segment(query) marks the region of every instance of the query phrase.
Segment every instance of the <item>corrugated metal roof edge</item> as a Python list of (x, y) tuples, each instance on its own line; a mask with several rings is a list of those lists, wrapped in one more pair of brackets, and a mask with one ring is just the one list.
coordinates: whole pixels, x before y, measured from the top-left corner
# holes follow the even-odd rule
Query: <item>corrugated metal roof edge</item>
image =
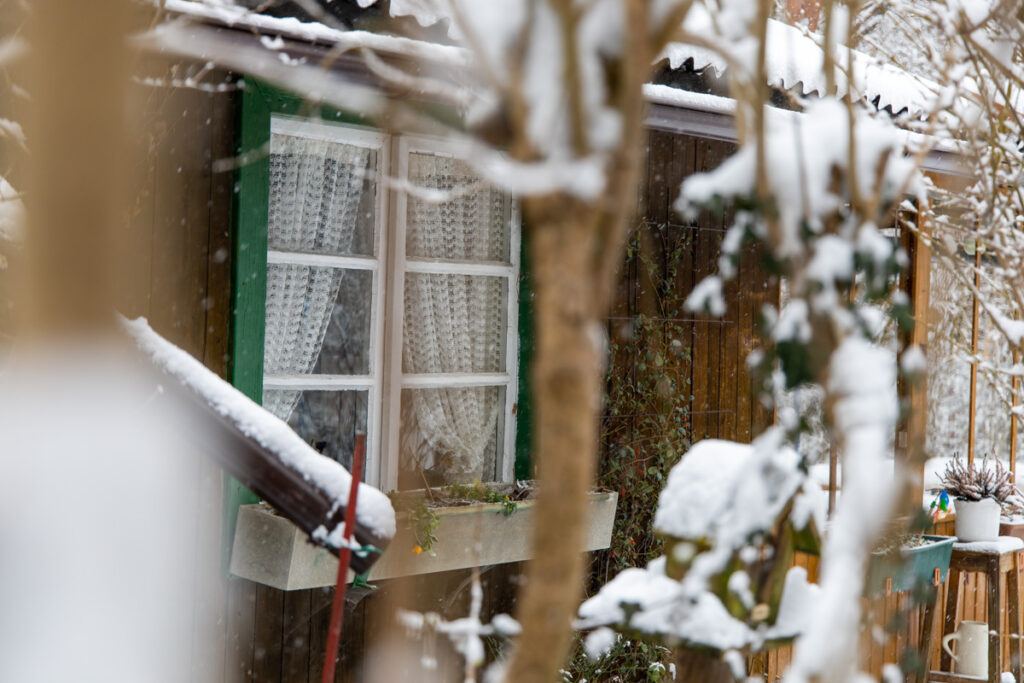
[[(663, 85), (648, 84), (644, 86), (644, 98), (653, 105), (647, 121), (651, 127), (716, 139), (737, 141), (734, 122), (735, 99), (690, 91)], [(307, 23), (255, 14), (244, 10), (226, 12), (221, 8), (187, 0), (166, 0), (165, 10), (217, 25), (261, 31), (309, 43), (338, 41), (353, 38), (353, 32), (334, 29), (318, 23)], [(432, 58), (449, 65), (466, 65), (466, 54), (464, 49), (405, 38), (375, 34), (367, 34), (374, 37), (375, 48), (399, 54)], [(952, 140), (928, 140), (922, 135), (908, 132), (908, 136), (918, 136), (920, 144), (930, 144), (934, 147), (926, 159), (924, 169), (932, 172), (965, 176), (970, 175)], [(691, 113), (683, 116), (671, 115), (665, 110), (671, 108)], [(773, 109), (782, 115), (799, 113)], [(803, 94), (818, 92), (810, 89)], [(360, 38), (366, 32), (357, 32)]]

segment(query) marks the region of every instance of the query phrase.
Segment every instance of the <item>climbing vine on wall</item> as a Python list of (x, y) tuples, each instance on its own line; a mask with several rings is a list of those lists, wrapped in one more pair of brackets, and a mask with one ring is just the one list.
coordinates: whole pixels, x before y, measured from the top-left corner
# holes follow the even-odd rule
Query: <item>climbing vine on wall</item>
[[(602, 446), (598, 484), (620, 494), (610, 549), (595, 554), (589, 590), (595, 591), (624, 568), (642, 566), (661, 553), (662, 543), (653, 533), (653, 516), (667, 473), (691, 444), (690, 406), (692, 401), (691, 372), (692, 327), (686, 321), (692, 316), (682, 309), (685, 296), (679, 285), (689, 251), (692, 232), (685, 227), (644, 225), (637, 229), (629, 246), (623, 278), (629, 290), (630, 316), (612, 315), (609, 320), (609, 361), (606, 380), (607, 393), (602, 422)], [(593, 679), (596, 670), (615, 671), (619, 681), (652, 681), (661, 679), (670, 661), (669, 651), (643, 643), (623, 640), (601, 662), (590, 662), (578, 651), (566, 676), (568, 680)]]

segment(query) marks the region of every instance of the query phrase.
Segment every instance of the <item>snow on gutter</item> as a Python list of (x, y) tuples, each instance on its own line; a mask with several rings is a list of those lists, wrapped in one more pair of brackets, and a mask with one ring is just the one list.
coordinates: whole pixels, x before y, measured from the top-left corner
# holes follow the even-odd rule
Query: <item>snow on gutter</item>
[[(687, 122), (684, 116), (659, 117), (656, 113), (648, 116), (648, 125), (688, 134), (736, 142), (738, 138), (734, 123), (737, 101), (731, 98), (694, 92), (659, 84), (645, 84), (642, 89), (645, 100), (651, 104), (710, 115), (702, 121)], [(911, 150), (928, 149), (929, 153), (922, 165), (923, 170), (937, 173), (967, 176), (971, 173), (961, 158), (957, 142), (948, 138), (940, 138), (911, 131), (903, 131), (907, 147)], [(768, 106), (766, 110), (769, 119), (788, 122), (797, 126), (803, 119), (803, 113)]]

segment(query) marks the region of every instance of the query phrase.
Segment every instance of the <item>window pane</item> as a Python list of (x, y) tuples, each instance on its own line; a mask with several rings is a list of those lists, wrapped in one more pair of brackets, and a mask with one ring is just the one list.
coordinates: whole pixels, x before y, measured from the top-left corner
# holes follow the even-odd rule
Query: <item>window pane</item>
[(421, 488), (427, 483), (432, 486), (476, 481), (496, 481), (501, 478), (500, 455), (503, 449), (504, 387), (455, 388), (402, 390), (399, 488)]
[(310, 253), (342, 255), (374, 255), (375, 192), (374, 173), (377, 167), (377, 151), (340, 142), (290, 135), (274, 132), (271, 140), (268, 244), (270, 249)]
[(409, 182), (416, 187), (440, 190), (450, 194), (446, 202), (432, 202), (409, 195), (406, 252), (408, 258), (422, 258), (479, 261), (509, 262), (511, 207), (511, 199), (499, 190), (484, 185), (464, 162), (455, 159), (422, 153), (410, 153), (409, 158)]
[(347, 468), (351, 467), (356, 430), (366, 432), (368, 399), (366, 391), (297, 391), (273, 390), (264, 392), (263, 405), (276, 414), (285, 416), (288, 423), (296, 433), (319, 452), (341, 463)]
[(440, 274), (406, 273), (405, 282), (405, 304), (403, 350), (403, 371), (407, 373), (473, 373), (502, 372), (505, 368), (508, 284), (506, 278)]
[(269, 264), (267, 274), (266, 328), (264, 375), (317, 373), (367, 375), (370, 371), (369, 349), (372, 296), (372, 272), (308, 266)]

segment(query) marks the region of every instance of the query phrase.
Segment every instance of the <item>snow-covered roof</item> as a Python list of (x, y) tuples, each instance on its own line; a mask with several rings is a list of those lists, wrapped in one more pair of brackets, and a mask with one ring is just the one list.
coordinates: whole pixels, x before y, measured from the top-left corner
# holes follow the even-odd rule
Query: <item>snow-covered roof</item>
[[(926, 113), (938, 92), (938, 85), (890, 64), (884, 64), (864, 53), (839, 46), (836, 51), (838, 60), (834, 78), (840, 96), (849, 94), (851, 80), (855, 98), (897, 114), (906, 108), (910, 116), (917, 117)], [(766, 77), (769, 85), (787, 91), (797, 88), (802, 95), (825, 95), (826, 91), (823, 49), (817, 40), (796, 27), (770, 18), (767, 26), (765, 62)], [(659, 55), (674, 69), (689, 67), (695, 70), (713, 69), (718, 76), (726, 71), (728, 63), (722, 55), (706, 48), (673, 42)], [(692, 11), (687, 20), (688, 28), (699, 31), (701, 22), (710, 20)]]
[[(227, 1), (210, 4), (193, 0), (165, 0), (165, 9), (172, 13), (306, 42), (322, 43), (343, 48), (364, 48), (407, 56), (449, 66), (467, 66), (471, 61), (471, 56), (465, 48), (373, 32), (335, 28), (318, 22), (304, 22), (294, 18), (263, 15)], [(852, 69), (836, 68), (836, 81), (840, 95), (848, 92), (847, 72), (852, 73), (853, 90), (857, 98), (897, 114), (906, 108), (912, 117), (923, 114), (935, 96), (937, 85), (889, 64), (881, 64), (866, 54), (839, 46), (836, 61), (841, 65), (852, 59)], [(825, 94), (824, 52), (816, 40), (797, 28), (775, 20), (769, 20), (766, 68), (769, 85), (786, 90), (798, 87), (803, 95)], [(697, 46), (673, 43), (659, 56), (659, 60), (667, 60), (672, 70), (687, 67), (695, 70), (712, 69), (719, 75), (725, 72), (728, 62), (717, 52)], [(413, 12), (415, 3), (392, 3), (392, 14), (409, 14), (425, 25), (440, 21), (435, 12), (425, 14)], [(703, 22), (700, 12), (692, 12), (687, 24)]]
[[(703, 134), (722, 139), (735, 140), (735, 132), (732, 128), (731, 117), (735, 115), (737, 103), (733, 98), (685, 90), (667, 85), (649, 83), (642, 86), (646, 102), (682, 110), (698, 111), (716, 115), (724, 119), (728, 117), (728, 126), (695, 126), (693, 134)], [(929, 135), (901, 128), (897, 133), (910, 151), (924, 149), (931, 150), (920, 166), (925, 170), (939, 173), (965, 175), (970, 174), (959, 156), (960, 147), (957, 141), (947, 136)], [(766, 113), (769, 126), (789, 126), (795, 128), (804, 125), (805, 113), (776, 107), (767, 107)]]
[(357, 30), (346, 30), (329, 26), (319, 22), (304, 22), (292, 17), (276, 17), (258, 13), (230, 2), (210, 4), (193, 0), (165, 0), (164, 10), (174, 14), (283, 37), (305, 42), (326, 44), (341, 49), (366, 48), (382, 52), (399, 54), (436, 63), (457, 66), (466, 66), (469, 62), (469, 54), (464, 48), (380, 33)]
[[(318, 453), (281, 420), (257, 404), (190, 355), (153, 331), (144, 318), (123, 322), (123, 326), (136, 345), (158, 368), (198, 396), (222, 418), (238, 428), (240, 432), (329, 497), (337, 510), (347, 506), (352, 480), (350, 473), (339, 463)], [(396, 526), (394, 510), (387, 496), (372, 486), (360, 483), (356, 513), (356, 522), (376, 538), (389, 539), (394, 536)]]

